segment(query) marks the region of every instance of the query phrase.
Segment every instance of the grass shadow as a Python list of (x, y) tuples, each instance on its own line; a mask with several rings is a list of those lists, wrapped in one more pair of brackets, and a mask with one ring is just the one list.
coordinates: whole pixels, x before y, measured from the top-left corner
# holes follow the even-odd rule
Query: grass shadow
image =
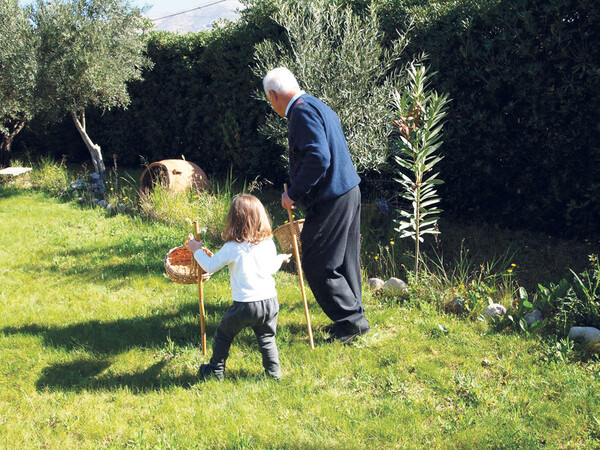
[[(197, 316), (197, 304), (193, 302), (176, 311), (147, 317), (136, 317), (104, 322), (96, 320), (62, 326), (31, 324), (15, 327), (0, 328), (0, 335), (24, 335), (41, 336), (44, 346), (75, 352), (85, 351), (91, 355), (67, 362), (61, 362), (44, 367), (35, 387), (40, 391), (58, 389), (63, 391), (112, 390), (127, 387), (134, 393), (143, 393), (150, 390), (159, 390), (173, 386), (190, 387), (199, 381), (197, 374), (171, 375), (163, 370), (171, 357), (165, 356), (145, 369), (124, 374), (111, 374), (109, 369), (115, 356), (133, 349), (163, 349), (169, 345), (186, 346), (200, 346), (201, 334)], [(283, 336), (283, 342), (277, 342), (286, 348), (294, 341), (308, 341), (306, 325), (301, 322), (282, 326), (279, 331)], [(252, 352), (258, 351), (255, 335), (250, 331), (241, 333), (235, 339), (233, 345), (242, 347)], [(249, 380), (262, 379), (261, 372), (251, 373), (233, 370), (228, 372), (228, 378)], [(221, 317), (228, 305), (214, 306), (207, 304), (205, 308), (207, 315)], [(218, 323), (207, 323), (206, 332), (209, 339), (213, 336)], [(321, 343), (321, 334), (317, 330), (314, 343)]]
[(0, 184), (0, 199), (8, 198), (23, 195), (23, 190), (18, 188), (14, 186), (8, 186)]
[[(165, 358), (138, 372), (116, 375), (105, 373), (111, 364), (111, 360), (101, 359), (82, 358), (72, 362), (55, 364), (44, 368), (41, 376), (36, 383), (37, 391), (58, 390), (71, 392), (96, 391), (113, 391), (126, 387), (135, 395), (142, 395), (150, 391), (157, 391), (167, 389), (171, 387), (179, 387), (187, 389), (194, 387), (198, 388), (211, 380), (204, 380), (198, 376), (196, 372), (173, 376), (163, 371), (169, 360)], [(276, 381), (267, 378), (261, 370), (251, 371), (240, 369), (226, 369), (226, 380), (232, 382), (238, 381), (260, 383)]]
[(142, 394), (150, 390), (160, 390), (173, 386), (190, 387), (199, 380), (196, 375), (188, 374), (173, 377), (162, 372), (168, 362), (169, 358), (163, 358), (144, 370), (132, 373), (122, 374), (103, 374), (111, 365), (110, 359), (103, 359), (82, 358), (72, 362), (55, 364), (44, 368), (40, 377), (36, 383), (36, 390), (43, 391), (48, 389), (79, 392), (84, 391), (111, 390), (120, 389), (126, 386), (135, 394)]
[[(44, 263), (31, 265), (28, 270), (37, 273), (49, 272), (59, 274), (63, 277), (73, 276), (84, 279), (92, 279), (97, 278), (98, 274), (102, 274), (102, 280), (122, 279), (127, 276), (144, 275), (151, 273), (164, 273), (164, 257), (172, 246), (166, 241), (146, 242), (124, 245), (118, 242), (114, 244), (98, 248), (91, 246), (86, 246), (76, 249), (70, 249), (63, 251), (54, 251), (46, 258)], [(74, 267), (63, 268), (52, 264), (54, 258), (76, 259), (94, 261), (89, 265), (79, 264)], [(124, 262), (115, 263), (113, 259), (107, 257), (107, 255), (115, 255)]]
[[(0, 329), (0, 334), (9, 335), (27, 335), (40, 336), (46, 347), (63, 349), (68, 351), (82, 349), (97, 354), (101, 354), (106, 356), (119, 354), (134, 348), (159, 348), (169, 341), (183, 345), (200, 342), (201, 338), (200, 328), (198, 324), (198, 307), (196, 303), (191, 303), (174, 312), (159, 314), (148, 317), (137, 317), (107, 321), (94, 320), (62, 326), (31, 324), (15, 327), (11, 326)], [(220, 315), (225, 310), (221, 307), (216, 307), (206, 304), (205, 309), (207, 315), (215, 314)], [(216, 328), (216, 324), (207, 324), (206, 333), (212, 336)]]

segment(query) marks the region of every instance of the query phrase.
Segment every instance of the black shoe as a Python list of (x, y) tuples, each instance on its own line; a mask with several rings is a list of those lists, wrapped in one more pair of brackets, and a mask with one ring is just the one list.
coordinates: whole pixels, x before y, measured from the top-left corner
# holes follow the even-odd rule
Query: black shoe
[(337, 323), (333, 323), (324, 327), (323, 328), (324, 333), (331, 335), (329, 336), (334, 336), (336, 333), (339, 327)]
[(339, 332), (331, 336), (331, 337), (325, 340), (329, 343), (336, 341), (340, 342), (343, 345), (349, 344), (351, 342), (358, 336), (367, 334), (370, 330), (369, 326), (365, 328), (358, 328), (351, 331)]
[(224, 379), (224, 374), (222, 373), (215, 373), (209, 364), (202, 364), (199, 369), (198, 374), (199, 378), (203, 379), (204, 380), (215, 379), (219, 381), (223, 381)]
[(262, 376), (266, 379), (272, 380), (277, 382), (281, 382), (281, 373), (275, 374), (271, 373), (263, 372)]

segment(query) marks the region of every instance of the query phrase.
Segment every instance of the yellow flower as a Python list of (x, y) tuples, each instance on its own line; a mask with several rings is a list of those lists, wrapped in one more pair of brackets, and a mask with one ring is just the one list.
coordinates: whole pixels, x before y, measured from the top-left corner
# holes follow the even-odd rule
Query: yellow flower
[(508, 269), (508, 273), (512, 273), (514, 271), (512, 269)]
[(124, 201), (128, 199), (128, 198), (126, 195), (123, 199)]
[(392, 239), (390, 242), (391, 245), (394, 245), (395, 243)]
[(512, 262), (511, 267), (516, 267), (516, 265), (517, 264), (513, 263)]
[(378, 255), (377, 255), (373, 258), (376, 260), (378, 260)]

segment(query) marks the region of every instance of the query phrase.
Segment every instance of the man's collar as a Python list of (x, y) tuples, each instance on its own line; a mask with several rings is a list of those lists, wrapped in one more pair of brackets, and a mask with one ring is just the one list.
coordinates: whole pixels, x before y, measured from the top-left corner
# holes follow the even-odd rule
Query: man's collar
[(288, 103), (288, 104), (285, 111), (285, 116), (288, 117), (288, 113), (291, 106), (301, 95), (305, 94), (305, 91), (301, 90), (297, 92)]

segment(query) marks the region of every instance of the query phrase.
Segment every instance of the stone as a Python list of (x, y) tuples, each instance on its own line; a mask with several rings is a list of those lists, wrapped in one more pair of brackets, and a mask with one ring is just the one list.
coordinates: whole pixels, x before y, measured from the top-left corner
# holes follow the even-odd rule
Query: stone
[(392, 277), (382, 285), (382, 289), (390, 293), (401, 293), (407, 289), (407, 284), (403, 280), (393, 277)]
[(84, 180), (78, 179), (70, 184), (70, 187), (73, 189), (85, 189), (86, 187)]
[(95, 194), (99, 196), (103, 196), (104, 194), (104, 185), (99, 174), (95, 172), (89, 175), (91, 191)]
[(600, 330), (596, 328), (592, 327), (580, 327), (576, 326), (571, 328), (568, 334), (570, 339), (583, 341), (583, 343), (588, 344), (600, 345)]
[(468, 310), (465, 299), (457, 295), (454, 299), (444, 305), (444, 312), (460, 315), (467, 314)]
[(490, 318), (498, 317), (503, 315), (506, 314), (506, 309), (503, 305), (495, 303), (493, 303), (489, 305), (483, 310), (483, 315), (484, 315)]
[(385, 285), (384, 281), (378, 278), (374, 277), (375, 278), (369, 278), (367, 282), (367, 284), (372, 291), (376, 291), (380, 289)]
[(537, 309), (536, 309), (531, 312), (525, 315), (524, 318), (528, 325), (531, 325), (543, 319), (543, 316), (541, 312)]

